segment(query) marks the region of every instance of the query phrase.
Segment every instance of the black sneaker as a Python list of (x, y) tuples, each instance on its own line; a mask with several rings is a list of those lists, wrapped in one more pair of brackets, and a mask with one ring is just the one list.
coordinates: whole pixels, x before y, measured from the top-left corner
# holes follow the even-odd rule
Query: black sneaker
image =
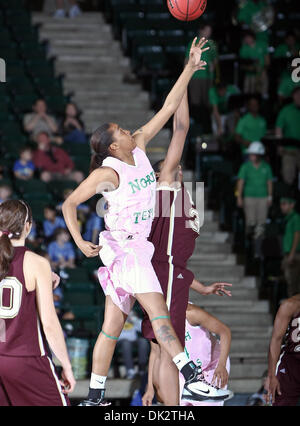
[(233, 393), (229, 390), (220, 389), (208, 383), (205, 379), (201, 368), (198, 368), (195, 372), (190, 379), (185, 382), (182, 397), (183, 400), (199, 401), (212, 402), (219, 402), (227, 400), (232, 398)]

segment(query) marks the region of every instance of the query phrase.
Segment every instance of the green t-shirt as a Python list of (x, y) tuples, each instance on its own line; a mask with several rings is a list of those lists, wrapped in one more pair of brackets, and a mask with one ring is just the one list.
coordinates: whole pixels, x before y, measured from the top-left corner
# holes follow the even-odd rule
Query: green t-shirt
[(297, 83), (293, 81), (290, 74), (286, 73), (282, 76), (279, 86), (278, 91), (278, 95), (287, 98), (291, 97), (292, 95), (293, 90), (297, 87), (300, 87), (300, 82)]
[[(287, 215), (286, 220), (285, 230), (283, 240), (283, 250), (285, 254), (290, 253), (290, 252), (292, 248), (294, 237), (295, 232), (299, 232), (300, 230), (300, 216), (297, 212), (293, 211)], [(300, 242), (296, 250), (298, 252), (300, 252)]]
[[(263, 117), (259, 116), (254, 117), (251, 113), (247, 113), (239, 120), (236, 129), (236, 133), (240, 135), (244, 140), (251, 142), (260, 141), (265, 135), (267, 131), (267, 125), (266, 121)], [(245, 152), (247, 148), (242, 145), (242, 152)]]
[(261, 162), (257, 169), (250, 160), (242, 165), (240, 169), (238, 174), (238, 178), (244, 180), (244, 197), (248, 197), (263, 198), (268, 196), (268, 188), (267, 184), (273, 177), (272, 171), (270, 165), (264, 161)]
[[(243, 59), (247, 59), (256, 60), (261, 68), (263, 68), (265, 64), (265, 58), (268, 53), (268, 49), (266, 43), (258, 41), (256, 41), (256, 43), (252, 46), (247, 45), (249, 44), (243, 44), (240, 50), (240, 58)], [(255, 73), (255, 71), (251, 72), (249, 71), (246, 73), (251, 74)]]
[[(213, 80), (214, 78), (214, 71), (212, 71), (212, 68), (213, 62), (217, 57), (218, 56), (216, 44), (211, 40), (209, 40), (206, 46), (206, 47), (210, 47), (210, 49), (202, 54), (201, 60), (205, 61), (207, 64), (205, 70), (200, 70), (195, 72), (193, 76), (193, 79), (206, 79)], [(190, 51), (193, 40), (189, 43), (186, 53), (186, 58), (189, 58)], [(199, 40), (199, 38), (197, 38), (197, 43)]]
[[(283, 43), (276, 47), (273, 57), (274, 55), (274, 58), (292, 58), (294, 55), (294, 53), (290, 51), (290, 50), (287, 44), (285, 43)], [(300, 43), (297, 42), (295, 48), (295, 49), (298, 53), (300, 50)]]
[(252, 20), (252, 17), (266, 6), (265, 1), (260, 1), (256, 3), (252, 0), (248, 0), (239, 10), (237, 17), (238, 22), (243, 23), (250, 25)]
[(277, 119), (276, 126), (282, 129), (283, 135), (286, 138), (298, 140), (300, 141), (300, 109), (293, 102), (283, 108), (280, 112)]
[(221, 114), (226, 114), (228, 111), (228, 101), (231, 96), (239, 93), (239, 91), (237, 87), (233, 85), (228, 85), (225, 92), (224, 96), (220, 96), (216, 87), (214, 87), (210, 88), (209, 93), (209, 101), (212, 106), (218, 106), (219, 112)]

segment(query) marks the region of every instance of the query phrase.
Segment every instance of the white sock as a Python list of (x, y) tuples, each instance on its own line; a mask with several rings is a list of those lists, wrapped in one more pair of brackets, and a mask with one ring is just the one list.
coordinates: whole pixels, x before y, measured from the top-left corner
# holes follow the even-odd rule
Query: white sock
[(185, 352), (181, 352), (183, 353), (180, 353), (173, 358), (173, 361), (177, 367), (179, 371), (181, 371), (183, 367), (189, 363), (191, 361), (187, 356)]
[(107, 377), (105, 376), (101, 376), (93, 373), (91, 374), (90, 387), (92, 389), (105, 389), (105, 384)]

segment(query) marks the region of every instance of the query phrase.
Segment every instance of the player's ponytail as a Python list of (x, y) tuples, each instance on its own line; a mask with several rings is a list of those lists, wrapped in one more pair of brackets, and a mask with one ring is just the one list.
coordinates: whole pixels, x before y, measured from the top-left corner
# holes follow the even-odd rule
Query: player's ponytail
[(110, 123), (106, 123), (97, 129), (92, 135), (90, 145), (91, 143), (92, 157), (90, 167), (90, 172), (102, 166), (103, 160), (110, 155), (109, 151), (109, 147), (113, 141), (113, 135), (111, 129), (110, 131), (111, 125)]
[(30, 207), (24, 201), (18, 200), (10, 200), (3, 202), (0, 206), (0, 282), (8, 275), (9, 268), (14, 256), (14, 248), (11, 242), (12, 239), (17, 240), (21, 238), (26, 222), (32, 223), (32, 215)]

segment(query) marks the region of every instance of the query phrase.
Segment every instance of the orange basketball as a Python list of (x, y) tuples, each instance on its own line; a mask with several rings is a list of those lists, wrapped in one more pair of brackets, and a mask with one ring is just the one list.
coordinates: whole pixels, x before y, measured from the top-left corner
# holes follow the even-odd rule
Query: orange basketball
[(174, 17), (179, 20), (184, 21), (191, 21), (195, 20), (201, 16), (204, 12), (207, 4), (207, 0), (167, 0), (169, 10)]

